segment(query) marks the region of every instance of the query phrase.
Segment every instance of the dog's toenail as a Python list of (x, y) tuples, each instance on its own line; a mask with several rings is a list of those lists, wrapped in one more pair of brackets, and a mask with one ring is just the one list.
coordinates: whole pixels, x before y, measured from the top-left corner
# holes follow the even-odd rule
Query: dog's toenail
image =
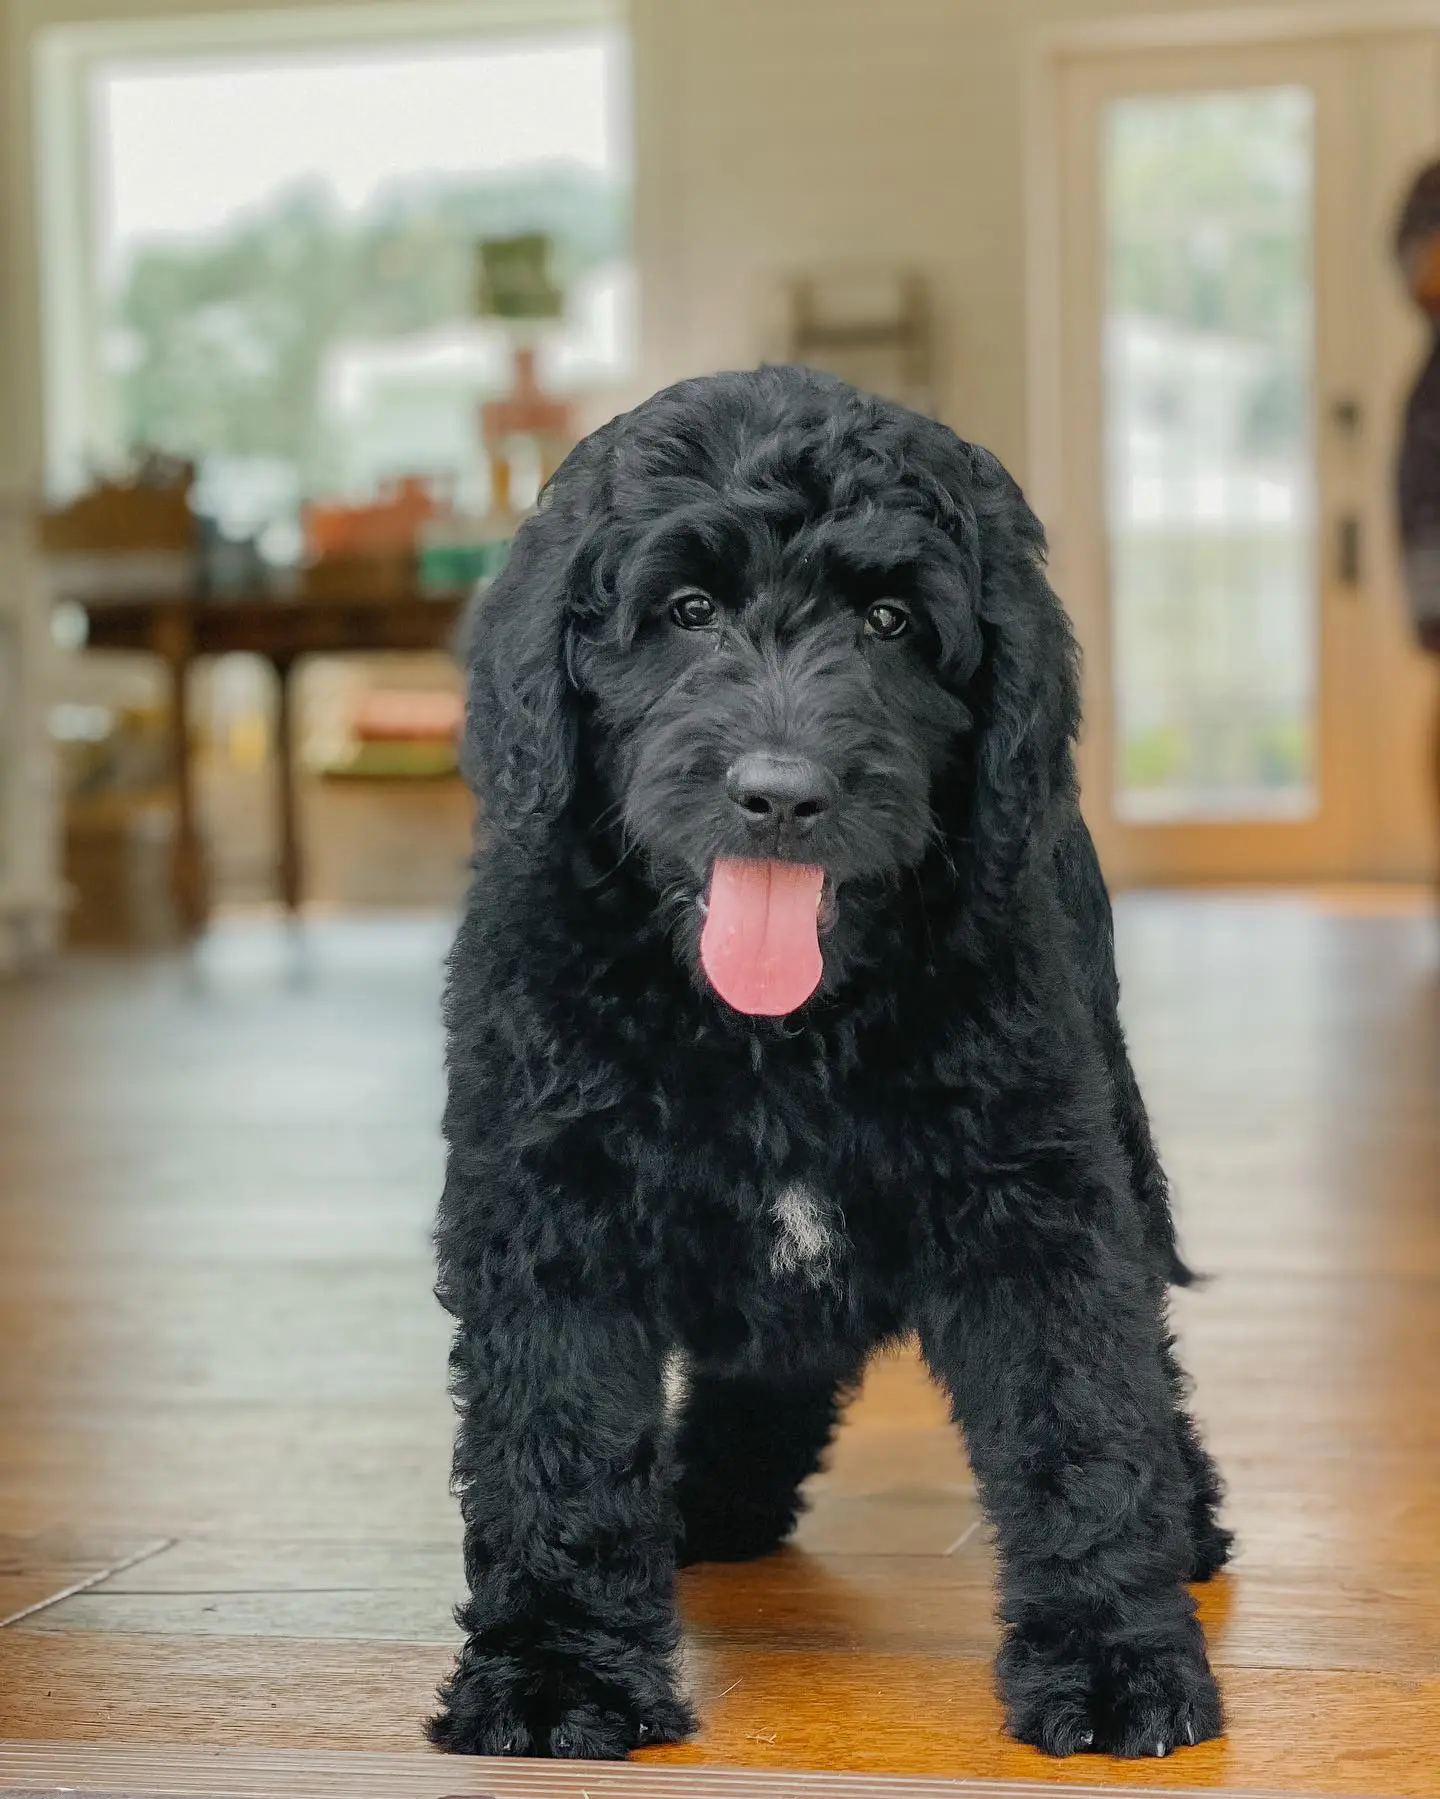
[(1187, 1721), (1185, 1725), (1185, 1733), (1188, 1744), (1194, 1746), (1197, 1740), (1193, 1723)]
[(1082, 1750), (1088, 1749), (1092, 1746), (1094, 1739), (1094, 1735), (1093, 1730), (1087, 1730), (1081, 1733), (1077, 1741), (1077, 1747)]
[(1168, 1744), (1163, 1740), (1157, 1740), (1154, 1750), (1155, 1757), (1162, 1758), (1168, 1753)]
[(518, 1738), (513, 1735), (507, 1737), (502, 1745), (501, 1753), (507, 1755), (516, 1753), (518, 1746)]

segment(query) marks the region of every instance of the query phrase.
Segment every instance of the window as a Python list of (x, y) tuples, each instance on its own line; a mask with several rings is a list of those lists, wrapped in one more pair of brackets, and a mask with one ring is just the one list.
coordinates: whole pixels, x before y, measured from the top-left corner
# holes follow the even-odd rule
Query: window
[[(273, 26), (250, 17), (246, 44), (178, 52), (113, 45), (68, 61), (72, 115), (87, 151), (77, 159), (86, 243), (48, 258), (60, 334), (79, 337), (84, 380), (63, 377), (63, 346), (51, 353), (52, 482), (74, 487), (89, 468), (146, 448), (194, 458), (199, 468), (196, 503), (232, 537), (260, 533), (263, 549), (280, 561), (297, 554), (299, 504), (317, 494), (363, 498), (399, 475), (421, 474), (453, 489), (462, 505), (485, 503), (477, 407), (510, 383), (508, 343), (499, 327), (475, 317), (476, 245), (480, 238), (540, 230), (550, 235), (567, 318), (541, 345), (541, 373), (558, 392), (589, 393), (621, 383), (633, 366), (634, 299), (629, 247), (630, 174), (625, 38), (603, 23), (520, 37), (467, 34), (309, 45), (253, 41)], [(45, 217), (53, 235), (68, 229), (53, 179)]]

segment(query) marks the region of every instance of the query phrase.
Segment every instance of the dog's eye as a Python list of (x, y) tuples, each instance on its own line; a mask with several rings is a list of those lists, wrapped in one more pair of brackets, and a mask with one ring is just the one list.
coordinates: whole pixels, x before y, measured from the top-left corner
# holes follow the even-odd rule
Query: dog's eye
[(694, 587), (681, 588), (671, 596), (670, 617), (676, 625), (688, 630), (699, 630), (708, 628), (716, 622), (719, 611), (714, 600), (702, 590)]
[(891, 601), (880, 601), (871, 606), (866, 613), (864, 625), (866, 635), (885, 640), (892, 640), (901, 636), (908, 630), (910, 623), (909, 615), (901, 606)]

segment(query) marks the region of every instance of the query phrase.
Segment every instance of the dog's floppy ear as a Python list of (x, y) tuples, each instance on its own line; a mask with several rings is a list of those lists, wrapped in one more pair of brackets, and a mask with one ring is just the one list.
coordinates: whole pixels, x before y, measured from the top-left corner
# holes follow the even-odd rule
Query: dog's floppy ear
[(571, 631), (588, 580), (587, 527), (599, 504), (595, 469), (601, 432), (574, 451), (547, 488), (538, 511), (519, 528), (506, 568), (477, 602), (467, 650), (469, 674), (464, 751), (465, 772), (480, 799), (482, 829), (539, 841), (565, 810), (574, 785), (578, 697), (569, 666)]
[(1057, 811), (1074, 806), (1076, 795), (1073, 745), (1079, 722), (1078, 655), (1070, 623), (1046, 576), (1044, 531), (1012, 478), (989, 452), (974, 449), (971, 494), (979, 536), (980, 592), (978, 607), (984, 650), (976, 687), (979, 739), (975, 766), (970, 850), (983, 888), (999, 900), (1009, 892), (1032, 847), (1046, 838)]

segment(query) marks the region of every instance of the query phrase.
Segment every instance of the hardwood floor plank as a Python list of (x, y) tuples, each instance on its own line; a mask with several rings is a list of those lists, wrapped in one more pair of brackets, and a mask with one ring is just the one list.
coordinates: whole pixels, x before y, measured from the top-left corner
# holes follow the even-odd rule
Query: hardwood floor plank
[[(1044, 1799), (1054, 1785), (1020, 1780), (993, 1782), (917, 1777), (882, 1777), (839, 1773), (638, 1764), (446, 1760), (435, 1755), (335, 1754), (255, 1749), (194, 1751), (167, 1745), (144, 1747), (52, 1743), (0, 1744), (0, 1781), (23, 1782), (27, 1797), (41, 1791), (73, 1793), (88, 1799), (151, 1799), (151, 1795), (206, 1795), (210, 1799), (446, 1799), (460, 1795), (487, 1795), (489, 1799), (699, 1799), (967, 1799)], [(1194, 1789), (1109, 1788), (1091, 1785), (1090, 1792), (1126, 1791), (1134, 1798), (1147, 1791), (1186, 1792)], [(16, 1799), (10, 1788), (0, 1788), (0, 1799)]]
[(169, 1538), (138, 1542), (78, 1538), (71, 1533), (44, 1532), (0, 1536), (0, 1628), (36, 1618), (42, 1611), (152, 1559), (170, 1547)]
[[(1440, 1680), (1314, 1670), (1231, 1669), (1222, 1679), (1231, 1722), (1229, 1738), (1158, 1762), (1080, 1756), (1058, 1763), (1004, 1738), (985, 1662), (804, 1648), (777, 1651), (691, 1642), (686, 1663), (704, 1725), (695, 1742), (644, 1753), (642, 1764), (724, 1765), (1170, 1788), (1219, 1786), (1243, 1790), (1434, 1797), (1434, 1744), (1440, 1731)], [(68, 1635), (16, 1631), (6, 1644), (6, 1680), (0, 1688), (0, 1740), (102, 1739), (111, 1742), (406, 1752), (420, 1746), (419, 1726), (449, 1655), (438, 1646), (79, 1633)]]

